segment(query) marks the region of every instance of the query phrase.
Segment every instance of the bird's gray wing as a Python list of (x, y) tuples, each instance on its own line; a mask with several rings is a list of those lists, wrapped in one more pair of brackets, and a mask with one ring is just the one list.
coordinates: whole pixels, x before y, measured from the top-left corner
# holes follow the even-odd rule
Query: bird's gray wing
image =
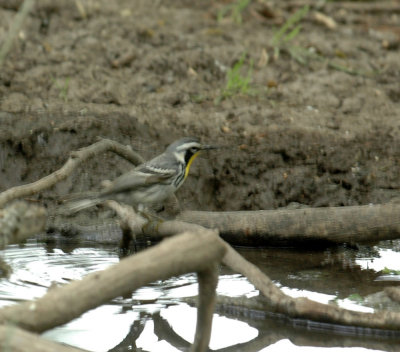
[(112, 194), (128, 191), (133, 191), (142, 187), (146, 187), (150, 185), (164, 182), (172, 176), (175, 172), (175, 170), (165, 170), (152, 167), (144, 164), (137, 168), (120, 176), (113, 181), (110, 186), (101, 192), (101, 196), (106, 196)]

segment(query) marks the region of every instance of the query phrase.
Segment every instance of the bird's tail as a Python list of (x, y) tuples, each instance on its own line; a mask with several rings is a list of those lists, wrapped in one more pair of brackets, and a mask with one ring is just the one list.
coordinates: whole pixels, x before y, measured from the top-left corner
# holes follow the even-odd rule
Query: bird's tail
[(76, 194), (67, 196), (63, 200), (67, 203), (62, 206), (61, 213), (68, 215), (72, 215), (78, 212), (91, 207), (95, 206), (103, 201), (98, 192), (87, 192), (86, 194), (82, 194), (78, 195)]
[(93, 198), (95, 199), (85, 199), (74, 201), (69, 203), (64, 206), (65, 209), (68, 214), (73, 214), (85, 209), (92, 207), (102, 202), (104, 200), (97, 198)]

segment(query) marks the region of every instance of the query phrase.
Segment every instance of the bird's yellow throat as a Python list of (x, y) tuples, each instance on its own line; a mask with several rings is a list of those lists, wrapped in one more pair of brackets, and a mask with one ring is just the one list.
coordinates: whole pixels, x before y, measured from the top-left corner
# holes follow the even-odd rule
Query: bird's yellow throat
[(186, 166), (185, 173), (184, 179), (185, 178), (186, 180), (186, 176), (187, 177), (189, 173), (190, 167), (195, 158), (200, 154), (200, 151), (199, 151), (192, 155), (192, 156)]

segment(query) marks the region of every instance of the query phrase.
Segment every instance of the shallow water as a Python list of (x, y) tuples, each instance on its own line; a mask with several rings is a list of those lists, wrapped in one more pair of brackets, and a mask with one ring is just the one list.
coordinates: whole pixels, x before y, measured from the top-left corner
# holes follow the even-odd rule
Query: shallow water
[[(119, 297), (104, 305), (88, 312), (72, 322), (44, 333), (44, 337), (92, 351), (183, 351), (187, 350), (194, 336), (196, 317), (196, 309), (192, 307), (190, 297), (196, 296), (198, 287), (195, 273), (155, 282), (134, 292), (126, 297)], [(243, 256), (258, 266), (268, 275), (290, 296), (303, 296), (325, 303), (334, 300), (343, 307), (365, 311), (373, 311), (371, 307), (365, 307), (350, 299), (355, 294), (365, 296), (382, 290), (385, 286), (398, 284), (400, 275), (383, 275), (379, 272), (386, 267), (400, 271), (400, 254), (397, 243), (381, 243), (379, 247), (366, 247), (356, 250), (345, 247), (321, 250), (267, 249), (238, 249)], [(399, 351), (400, 337), (381, 335), (370, 336), (361, 331), (356, 334), (354, 329), (294, 320), (237, 307), (217, 306), (210, 347), (214, 350), (227, 351), (370, 351), (374, 350), (389, 351)], [(14, 269), (9, 279), (0, 279), (0, 306), (8, 305), (42, 296), (53, 283), (65, 284), (72, 280), (78, 279), (93, 271), (102, 270), (119, 261), (120, 252), (117, 248), (96, 246), (81, 248), (66, 244), (48, 245), (31, 240), (23, 246), (13, 245), (2, 251), (2, 257)], [(218, 294), (233, 297), (254, 297), (259, 293), (247, 279), (221, 266), (218, 288)]]

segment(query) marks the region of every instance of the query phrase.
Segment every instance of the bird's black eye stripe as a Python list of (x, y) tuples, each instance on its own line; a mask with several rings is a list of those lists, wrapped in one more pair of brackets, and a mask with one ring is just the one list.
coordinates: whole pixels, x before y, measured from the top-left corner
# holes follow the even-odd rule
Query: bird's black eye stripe
[(195, 147), (191, 147), (193, 148), (188, 149), (185, 154), (185, 163), (187, 164), (191, 158), (199, 149)]

